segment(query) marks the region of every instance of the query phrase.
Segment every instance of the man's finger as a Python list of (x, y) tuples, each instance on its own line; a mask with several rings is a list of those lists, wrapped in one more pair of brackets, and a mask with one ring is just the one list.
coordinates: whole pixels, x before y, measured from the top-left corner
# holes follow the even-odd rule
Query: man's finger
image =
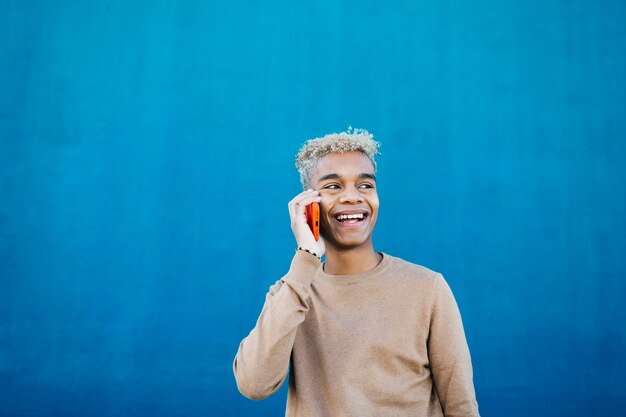
[(299, 202), (303, 199), (309, 197), (313, 195), (318, 195), (320, 191), (309, 189), (299, 194), (290, 201), (290, 204), (295, 204)]

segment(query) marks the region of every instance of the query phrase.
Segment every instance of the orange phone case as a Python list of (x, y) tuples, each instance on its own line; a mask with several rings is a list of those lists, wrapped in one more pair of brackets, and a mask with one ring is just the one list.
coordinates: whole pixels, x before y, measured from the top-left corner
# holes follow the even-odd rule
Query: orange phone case
[(319, 239), (319, 224), (320, 210), (319, 205), (316, 201), (306, 206), (305, 213), (307, 222), (313, 233), (315, 240), (318, 241)]

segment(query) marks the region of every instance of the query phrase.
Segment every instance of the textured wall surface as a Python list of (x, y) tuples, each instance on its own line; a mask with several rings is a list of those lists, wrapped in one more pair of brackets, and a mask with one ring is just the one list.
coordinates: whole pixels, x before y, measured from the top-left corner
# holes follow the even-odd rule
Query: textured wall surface
[(4, 416), (275, 416), (284, 414), (285, 387), (271, 399), (253, 403), (238, 394), (230, 367), (240, 341), (254, 325), (268, 287), (286, 272), (294, 247), (285, 204), (300, 190), (293, 157), (303, 140), (352, 126), (367, 128), (383, 143), (379, 166), (381, 209), (375, 243), (379, 249), (443, 273), (452, 287), (462, 312), (474, 364), (478, 400), (483, 417), (518, 417), (615, 415), (626, 408), (626, 310), (626, 3), (620, 0), (452, 1), (132, 1), (0, 1), (0, 414)]

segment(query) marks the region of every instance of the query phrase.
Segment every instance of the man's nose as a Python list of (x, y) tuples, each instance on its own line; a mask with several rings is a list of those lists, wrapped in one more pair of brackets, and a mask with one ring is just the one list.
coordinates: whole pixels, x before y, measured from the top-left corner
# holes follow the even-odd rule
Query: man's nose
[(355, 187), (347, 187), (342, 194), (339, 201), (341, 203), (362, 203), (363, 201), (362, 195), (360, 194), (359, 190)]

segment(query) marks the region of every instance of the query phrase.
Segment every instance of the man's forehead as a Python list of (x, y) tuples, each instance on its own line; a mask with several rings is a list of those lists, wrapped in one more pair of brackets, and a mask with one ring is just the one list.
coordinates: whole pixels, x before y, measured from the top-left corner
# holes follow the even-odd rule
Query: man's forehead
[(318, 181), (323, 178), (341, 178), (348, 177), (361, 178), (365, 177), (370, 178), (374, 177), (375, 171), (372, 161), (365, 155), (360, 152), (351, 152), (342, 154), (336, 153), (328, 154), (319, 160), (316, 166), (314, 177)]
[(374, 167), (372, 161), (364, 153), (357, 151), (350, 151), (352, 152), (338, 153), (330, 153), (319, 159), (316, 165), (318, 172), (331, 170), (334, 171), (342, 170), (347, 172), (352, 171), (367, 172), (374, 173)]

